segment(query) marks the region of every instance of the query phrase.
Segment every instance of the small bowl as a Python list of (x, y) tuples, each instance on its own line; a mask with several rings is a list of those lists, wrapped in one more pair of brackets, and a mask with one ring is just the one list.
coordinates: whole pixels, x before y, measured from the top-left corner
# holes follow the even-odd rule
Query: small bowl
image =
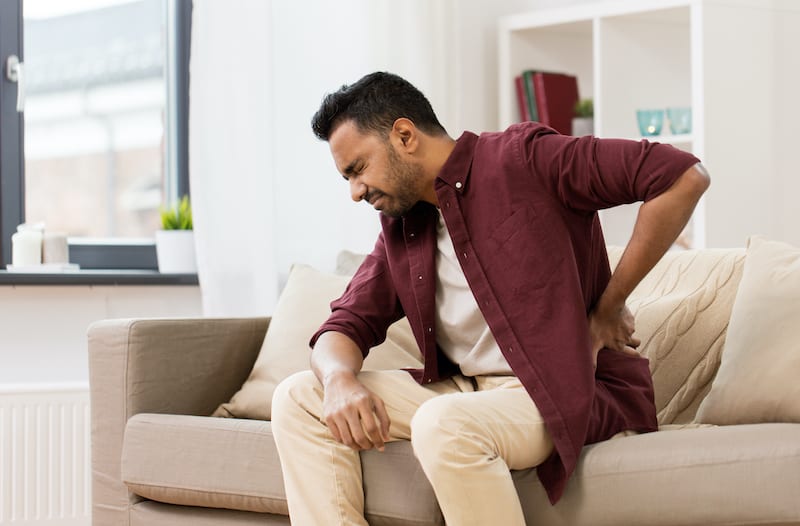
[(660, 134), (663, 126), (664, 116), (664, 110), (660, 109), (649, 109), (647, 110), (637, 110), (637, 120), (639, 129), (642, 136), (655, 136)]
[(671, 107), (667, 109), (667, 114), (670, 129), (673, 134), (689, 134), (692, 130), (692, 112), (690, 107)]

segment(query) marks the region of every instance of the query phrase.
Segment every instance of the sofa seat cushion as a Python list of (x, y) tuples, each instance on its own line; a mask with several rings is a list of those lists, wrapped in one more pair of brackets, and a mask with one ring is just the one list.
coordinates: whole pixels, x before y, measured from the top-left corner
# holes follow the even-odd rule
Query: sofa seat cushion
[(136, 415), (129, 420), (126, 427), (121, 462), (122, 479), (132, 492), (145, 498), (166, 503), (215, 508), (222, 508), (288, 515), (281, 469), (269, 422), (263, 421), (146, 413)]
[[(161, 414), (138, 414), (130, 419), (126, 427), (122, 455), (122, 479), (131, 492), (147, 499), (164, 503), (210, 508), (222, 508), (287, 515), (288, 511), (279, 459), (271, 430), (271, 423), (267, 421)], [(438, 526), (444, 522), (432, 489), (413, 453), (409, 441), (388, 443), (384, 453), (372, 451), (362, 453), (366, 516), (372, 526)]]
[[(615, 439), (585, 447), (562, 499), (551, 507), (534, 469), (512, 472), (528, 523), (555, 526), (606, 525), (631, 524), (631, 505), (635, 505), (636, 524), (673, 526), (686, 525), (790, 524), (800, 521), (800, 424), (759, 424), (751, 425), (690, 427)], [(132, 492), (149, 499), (166, 503), (287, 514), (281, 472), (269, 422), (158, 414), (138, 414), (128, 422), (123, 449), (122, 477)], [(442, 525), (443, 521), (431, 488), (413, 454), (409, 441), (388, 443), (385, 454), (373, 451), (362, 453), (367, 518), (373, 525)]]
[(710, 426), (657, 432), (615, 439), (585, 447), (562, 499), (554, 506), (549, 505), (544, 490), (530, 471), (514, 474), (528, 524), (545, 524), (549, 526), (609, 526), (623, 524), (645, 524), (649, 526), (791, 524), (800, 524), (800, 424), (758, 424), (754, 425)]

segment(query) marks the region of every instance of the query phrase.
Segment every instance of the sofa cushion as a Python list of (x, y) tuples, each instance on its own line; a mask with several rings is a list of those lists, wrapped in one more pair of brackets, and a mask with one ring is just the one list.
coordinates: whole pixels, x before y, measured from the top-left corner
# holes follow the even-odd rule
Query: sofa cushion
[[(290, 526), (289, 518), (284, 515), (280, 515), (186, 506), (177, 506), (149, 500), (144, 500), (131, 506), (130, 511), (130, 523), (125, 523), (126, 526)], [(98, 523), (102, 524), (113, 524), (111, 523)]]
[[(269, 420), (271, 413), (271, 402), (273, 393), (278, 383), (292, 374), (309, 368), (310, 349), (308, 343), (311, 337), (330, 314), (330, 302), (341, 295), (350, 281), (349, 277), (324, 273), (304, 265), (294, 265), (274, 312), (260, 352), (250, 375), (240, 390), (227, 402), (218, 407), (212, 416), (259, 419)], [(407, 320), (403, 318), (388, 329), (386, 342), (371, 351), (364, 364), (366, 370), (412, 368), (421, 367), (421, 355)]]
[[(742, 273), (744, 258), (744, 249), (709, 249), (697, 251), (680, 251), (668, 252), (634, 290), (627, 302), (635, 316), (636, 336), (643, 340), (639, 349), (650, 361), (659, 424), (684, 423), (692, 421), (703, 398), (707, 394), (719, 363), (733, 302)], [(613, 267), (623, 253), (620, 247), (609, 247), (609, 257)]]
[[(122, 479), (131, 492), (154, 501), (189, 506), (272, 513), (284, 515), (288, 513), (281, 470), (270, 423), (264, 421), (161, 414), (138, 414), (130, 419), (126, 427), (122, 456)], [(431, 487), (414, 456), (409, 441), (388, 443), (384, 452), (362, 452), (366, 515), (371, 525), (442, 526), (443, 519)], [(402, 499), (397, 493), (402, 487)]]
[(358, 268), (363, 262), (366, 257), (366, 254), (359, 253), (347, 250), (342, 250), (337, 255), (335, 274), (350, 276), (354, 275)]
[(635, 524), (652, 526), (797, 524), (800, 517), (800, 430), (800, 424), (758, 424), (733, 426), (714, 426), (643, 434), (598, 443), (584, 448), (574, 474), (568, 483), (563, 498), (554, 506), (550, 506), (543, 488), (531, 470), (513, 473), (528, 524), (555, 526), (616, 526), (622, 524)]
[[(625, 503), (636, 502), (638, 524), (673, 526), (677, 524), (747, 524), (790, 523), (800, 515), (800, 424), (761, 424), (674, 430), (619, 438), (585, 447), (561, 501), (552, 507), (533, 469), (511, 472), (529, 524), (605, 526), (630, 523), (631, 511)], [(285, 498), (278, 459), (268, 422), (170, 415), (140, 414), (132, 418), (127, 425), (122, 463), (122, 478), (133, 492), (151, 500), (192, 506), (215, 507), (286, 514)], [(443, 525), (435, 498), (407, 440), (389, 443), (384, 453), (372, 451), (362, 453), (367, 516), (371, 524)]]
[(721, 424), (769, 422), (800, 422), (800, 320), (800, 250), (785, 243), (754, 237), (749, 241), (743, 275), (734, 304), (721, 365), (708, 396), (703, 402), (698, 413), (698, 421)]
[(269, 422), (253, 420), (223, 419), (195, 416), (142, 413), (129, 419), (126, 427), (121, 462), (122, 479), (132, 492), (148, 499), (173, 504), (288, 514), (280, 465)]

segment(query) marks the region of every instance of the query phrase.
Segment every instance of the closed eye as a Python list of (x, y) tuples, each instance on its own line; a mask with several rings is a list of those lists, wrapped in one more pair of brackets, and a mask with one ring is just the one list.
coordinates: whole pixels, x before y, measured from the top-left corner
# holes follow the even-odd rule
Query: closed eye
[(364, 171), (364, 166), (357, 163), (359, 163), (358, 159), (345, 168), (343, 171), (343, 178), (347, 181), (349, 181), (351, 177), (360, 175)]
[(357, 168), (352, 168), (348, 166), (343, 175), (345, 181), (349, 182), (352, 177), (357, 177), (364, 173), (364, 166), (360, 166)]

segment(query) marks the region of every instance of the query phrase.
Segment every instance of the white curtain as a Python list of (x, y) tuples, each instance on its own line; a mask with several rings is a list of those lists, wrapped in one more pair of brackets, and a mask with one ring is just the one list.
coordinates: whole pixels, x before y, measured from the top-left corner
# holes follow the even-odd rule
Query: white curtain
[(370, 251), (379, 228), (378, 217), (370, 207), (350, 202), (348, 189), (335, 170), (327, 145), (313, 137), (309, 122), (323, 95), (378, 69), (397, 72), (425, 91), (446, 127), (452, 107), (447, 50), (452, 42), (451, 17), (455, 0), (410, 0), (400, 3), (389, 0), (238, 0), (234, 2), (194, 0), (190, 77), (190, 173), (200, 282), (206, 316), (266, 315), (271, 312), (292, 263), (308, 263), (322, 270), (332, 270), (339, 250)]
[(220, 2), (194, 0), (190, 76), (190, 175), (199, 276), (205, 314), (211, 316), (262, 315), (270, 310), (275, 300), (277, 285), (274, 256), (272, 170), (272, 85), (270, 78), (271, 39), (269, 29), (271, 25), (269, 2), (257, 1)]

